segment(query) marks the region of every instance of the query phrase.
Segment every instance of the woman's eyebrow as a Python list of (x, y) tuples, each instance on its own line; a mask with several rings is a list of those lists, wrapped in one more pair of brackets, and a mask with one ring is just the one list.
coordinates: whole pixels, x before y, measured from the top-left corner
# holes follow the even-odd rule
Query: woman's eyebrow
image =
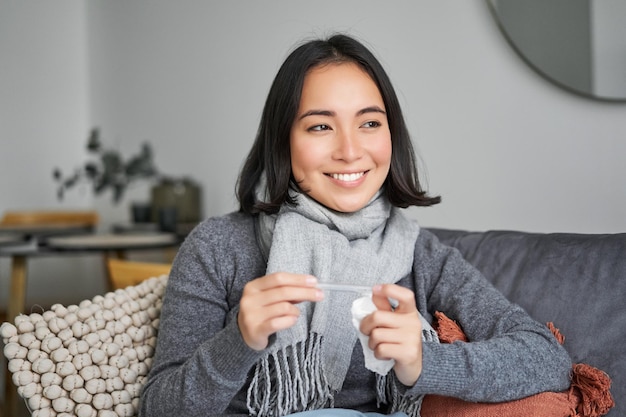
[[(298, 117), (298, 120), (301, 120), (307, 117), (312, 116), (324, 116), (333, 117), (337, 115), (334, 111), (326, 110), (309, 110), (304, 113)], [(386, 114), (385, 110), (384, 110), (378, 106), (369, 106), (359, 110), (356, 114), (356, 116), (360, 116), (367, 113), (377, 113)]]
[(312, 116), (327, 116), (332, 117), (336, 115), (336, 113), (332, 111), (328, 110), (309, 110), (298, 117), (298, 120), (301, 120), (307, 117)]
[(368, 107), (367, 107), (358, 111), (356, 115), (359, 116), (368, 113), (379, 113), (386, 114), (386, 111), (381, 108), (378, 106), (370, 106)]

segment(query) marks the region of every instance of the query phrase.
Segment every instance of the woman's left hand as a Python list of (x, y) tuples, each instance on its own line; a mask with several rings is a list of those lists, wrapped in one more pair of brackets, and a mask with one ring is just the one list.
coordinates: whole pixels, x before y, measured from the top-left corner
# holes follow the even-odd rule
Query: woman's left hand
[[(406, 288), (393, 284), (386, 284), (373, 287), (372, 299), (378, 310), (364, 318), (360, 325), (360, 331), (369, 337), (369, 346), (373, 351), (376, 358), (383, 360), (395, 359), (394, 371), (399, 381), (408, 387), (414, 385), (422, 372), (422, 327), (416, 306), (413, 292)], [(398, 304), (394, 308), (388, 299), (396, 300)]]

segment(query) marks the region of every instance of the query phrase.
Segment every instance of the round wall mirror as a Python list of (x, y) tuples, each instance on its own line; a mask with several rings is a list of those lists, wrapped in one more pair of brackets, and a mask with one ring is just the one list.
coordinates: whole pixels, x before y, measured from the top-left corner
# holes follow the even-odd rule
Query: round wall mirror
[(503, 34), (522, 59), (540, 74), (556, 84), (574, 93), (605, 101), (626, 101), (626, 23), (626, 0), (487, 0), (488, 5)]

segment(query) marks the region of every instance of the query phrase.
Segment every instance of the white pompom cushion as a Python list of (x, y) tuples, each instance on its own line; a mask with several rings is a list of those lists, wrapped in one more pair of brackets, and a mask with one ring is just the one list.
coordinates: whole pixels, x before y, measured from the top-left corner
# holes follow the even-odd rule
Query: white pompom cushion
[(155, 347), (161, 307), (167, 276), (162, 276), (144, 281), (137, 285), (86, 300), (77, 305), (65, 307), (59, 304), (52, 306), (49, 311), (16, 317), (15, 324), (3, 323), (0, 330), (4, 343), (4, 354), (8, 361), (8, 367), (19, 395), (25, 399), (34, 417), (70, 417), (127, 417), (136, 416), (140, 392), (150, 368)]

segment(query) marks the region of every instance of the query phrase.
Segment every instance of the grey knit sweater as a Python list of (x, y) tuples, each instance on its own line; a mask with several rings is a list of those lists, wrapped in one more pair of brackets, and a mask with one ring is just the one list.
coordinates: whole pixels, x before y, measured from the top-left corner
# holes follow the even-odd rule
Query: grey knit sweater
[[(237, 325), (236, 312), (244, 285), (250, 280), (264, 275), (266, 264), (257, 244), (253, 217), (240, 213), (233, 213), (225, 216), (209, 219), (197, 226), (182, 245), (172, 268), (164, 300), (154, 363), (141, 399), (140, 417), (247, 415), (246, 392), (251, 371), (263, 354), (246, 347)], [(569, 388), (570, 358), (545, 326), (534, 321), (519, 307), (510, 303), (495, 289), (455, 249), (442, 245), (429, 231), (421, 230), (415, 248), (413, 272), (398, 283), (414, 291), (419, 312), (431, 323), (434, 312), (441, 311), (459, 323), (472, 343), (437, 344), (425, 342), (423, 346), (423, 371), (415, 385), (406, 388), (405, 396), (433, 393), (475, 401), (497, 402), (519, 398), (543, 391), (560, 391)], [(386, 405), (376, 408), (376, 376), (364, 367), (361, 346), (357, 343), (353, 351), (352, 361), (341, 392), (335, 393), (335, 407), (386, 413)]]

